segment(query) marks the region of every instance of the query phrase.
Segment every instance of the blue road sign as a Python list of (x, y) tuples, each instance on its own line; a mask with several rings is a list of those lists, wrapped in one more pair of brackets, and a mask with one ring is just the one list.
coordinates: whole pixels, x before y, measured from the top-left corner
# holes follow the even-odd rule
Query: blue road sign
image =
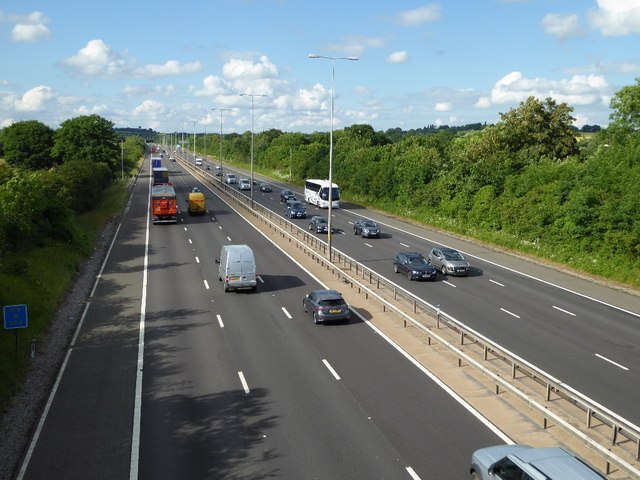
[(21, 304), (19, 305), (14, 305), (4, 306), (3, 310), (4, 316), (4, 329), (12, 329), (25, 328), (28, 326), (27, 311), (27, 304)]

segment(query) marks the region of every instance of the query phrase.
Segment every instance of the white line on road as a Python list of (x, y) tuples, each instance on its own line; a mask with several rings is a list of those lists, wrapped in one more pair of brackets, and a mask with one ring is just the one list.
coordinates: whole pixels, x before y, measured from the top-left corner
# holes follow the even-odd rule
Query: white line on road
[(205, 288), (208, 290), (210, 288), (207, 280), (205, 278), (204, 282)]
[(406, 248), (410, 248), (410, 245), (408, 245), (404, 243), (400, 242), (400, 245)]
[(457, 288), (456, 285), (446, 280), (443, 280), (443, 284), (444, 283), (454, 288)]
[(288, 319), (292, 319), (292, 317), (289, 313), (285, 307), (282, 307), (282, 311), (284, 312)]
[(336, 379), (336, 380), (340, 380), (341, 378), (325, 358), (322, 361), (328, 369)]
[(193, 243), (192, 240), (192, 239), (189, 238), (188, 240), (191, 245)]
[(514, 317), (519, 319), (520, 317), (520, 316), (503, 308), (500, 308), (500, 310)]
[(626, 367), (620, 364), (601, 355), (597, 353), (596, 352), (595, 356), (618, 367), (626, 371), (630, 370)]
[(577, 315), (569, 311), (556, 306), (551, 306), (555, 309), (572, 316), (576, 316)]
[(369, 247), (372, 248), (374, 247), (372, 245), (365, 242), (364, 244)]
[(416, 473), (411, 467), (407, 466), (406, 469), (409, 474), (413, 480), (420, 480), (420, 478)]
[(186, 226), (182, 228), (184, 228), (184, 231), (187, 231), (188, 229)]
[(217, 314), (219, 315), (216, 315), (218, 322), (221, 328), (224, 328), (224, 323), (223, 323), (221, 315)]
[(505, 285), (494, 280), (490, 279), (489, 280), (490, 282), (502, 287), (506, 286)]
[(199, 257), (197, 256), (195, 257), (196, 263), (200, 263)]
[(231, 238), (227, 236), (227, 240), (231, 242)]
[(250, 393), (250, 391), (247, 383), (245, 379), (244, 375), (242, 371), (239, 371), (238, 374), (244, 390), (246, 394)]
[(256, 278), (263, 284), (265, 283), (261, 276), (258, 275)]

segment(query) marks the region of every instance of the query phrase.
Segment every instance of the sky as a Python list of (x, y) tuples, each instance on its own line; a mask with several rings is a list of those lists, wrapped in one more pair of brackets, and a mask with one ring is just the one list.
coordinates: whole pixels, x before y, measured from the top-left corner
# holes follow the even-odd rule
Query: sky
[(501, 115), (533, 96), (543, 100), (549, 97), (573, 107), (574, 126), (609, 124), (611, 97), (624, 86), (634, 85), (640, 76), (640, 0), (451, 0), (435, 2), (400, 0), (182, 0), (178, 2), (148, 1), (0, 0), (0, 128), (25, 120), (38, 120), (55, 129), (64, 121), (82, 115), (98, 114), (118, 127), (141, 127), (167, 133), (182, 131), (238, 133), (276, 129), (286, 132), (322, 132), (367, 123), (378, 132), (397, 127), (406, 130), (433, 125), (459, 126), (474, 123), (497, 123)]

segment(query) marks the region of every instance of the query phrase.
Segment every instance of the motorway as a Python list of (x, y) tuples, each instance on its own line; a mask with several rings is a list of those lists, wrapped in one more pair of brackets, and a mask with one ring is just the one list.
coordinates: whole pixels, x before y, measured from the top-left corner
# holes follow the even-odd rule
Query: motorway
[[(392, 479), (467, 478), (470, 454), (479, 447), (501, 443), (506, 439), (438, 385), (357, 315), (349, 324), (317, 326), (302, 312), (302, 296), (323, 285), (176, 163), (172, 175), (181, 210), (177, 225), (149, 225), (149, 166), (147, 161), (135, 187), (103, 269), (94, 289), (18, 476), (27, 479), (117, 479), (121, 478), (164, 479), (186, 478), (245, 479), (271, 478), (302, 479)], [(260, 281), (257, 293), (239, 292), (224, 293), (218, 279), (215, 261), (224, 243), (248, 243), (255, 250)], [(208, 213), (201, 218), (186, 215), (187, 191), (197, 185), (206, 194)], [(355, 249), (363, 250), (353, 237), (336, 238), (342, 250), (350, 241)], [(270, 195), (258, 195), (261, 201), (277, 203)], [(344, 211), (336, 211), (340, 223)], [(372, 261), (380, 260), (372, 250)]]
[[(333, 210), (333, 247), (393, 281), (402, 288), (433, 305), (439, 305), (443, 311), (605, 407), (635, 424), (640, 426), (640, 391), (637, 387), (640, 383), (640, 296), (629, 294), (525, 262), (509, 265), (514, 259), (478, 245), (433, 232), (369, 211), (349, 207)], [(418, 251), (425, 255), (436, 245), (452, 246), (466, 254), (472, 265), (470, 277), (439, 276), (435, 283), (412, 282), (392, 271), (392, 260), (397, 251)], [(363, 239), (353, 234), (353, 222), (363, 214), (377, 221), (382, 225), (382, 239)], [(285, 184), (275, 185), (273, 195), (254, 194), (256, 200), (277, 213), (284, 214), (279, 201), (279, 189)], [(308, 216), (327, 213), (308, 205)], [(291, 221), (305, 229), (308, 221), (300, 219)], [(304, 193), (298, 190), (299, 198), (304, 199)], [(240, 176), (247, 176), (246, 172), (235, 172)]]

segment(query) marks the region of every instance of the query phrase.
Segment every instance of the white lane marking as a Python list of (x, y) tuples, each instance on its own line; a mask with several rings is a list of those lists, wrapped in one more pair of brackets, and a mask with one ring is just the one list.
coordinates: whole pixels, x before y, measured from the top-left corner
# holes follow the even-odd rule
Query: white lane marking
[(501, 283), (491, 279), (489, 279), (490, 282), (502, 287), (506, 286), (505, 285)]
[(442, 282), (454, 288), (456, 288), (458, 287), (454, 284), (446, 280), (442, 280)]
[(231, 238), (227, 236), (227, 240), (230, 241), (231, 241)]
[(287, 317), (288, 319), (292, 319), (292, 317), (288, 311), (285, 307), (281, 307), (282, 309), (282, 310)]
[(325, 358), (321, 361), (325, 364), (326, 367), (332, 374), (335, 378), (337, 380), (341, 380), (340, 376), (337, 373)]
[(199, 257), (197, 256), (195, 257), (196, 263), (200, 263)]
[(410, 245), (408, 245), (404, 243), (400, 242), (400, 245), (406, 248), (410, 248)]
[(577, 316), (574, 313), (556, 306), (554, 304), (553, 308), (567, 314), (573, 316)]
[(182, 228), (184, 228), (184, 231), (187, 231), (188, 230), (186, 226)]
[(407, 466), (406, 469), (409, 474), (413, 480), (420, 480), (420, 478), (416, 473), (411, 467)]
[(191, 238), (188, 239), (188, 240), (191, 245), (193, 243)]
[(265, 283), (261, 276), (258, 275), (256, 278), (263, 284)]
[(364, 244), (369, 247), (372, 248), (374, 247), (372, 245), (365, 242)]
[(208, 290), (210, 288), (207, 280), (206, 279), (202, 281), (204, 281), (205, 288)]
[(221, 328), (224, 328), (224, 323), (223, 323), (221, 315), (217, 314), (219, 315), (216, 315), (218, 322)]
[(245, 393), (247, 394), (251, 392), (250, 391), (247, 383), (246, 380), (242, 371), (239, 371), (238, 374)]
[(520, 316), (503, 308), (500, 308), (500, 310), (514, 317), (519, 319), (520, 317)]
[(222, 230), (222, 226), (220, 225), (217, 227), (221, 230)]
[(75, 346), (76, 341), (79, 333), (81, 329), (88, 310), (91, 302), (87, 302), (84, 310), (81, 317), (78, 325), (75, 332), (70, 345), (71, 347)]
[(620, 368), (626, 371), (630, 370), (626, 367), (616, 362), (601, 355), (597, 353), (596, 352), (595, 356)]

